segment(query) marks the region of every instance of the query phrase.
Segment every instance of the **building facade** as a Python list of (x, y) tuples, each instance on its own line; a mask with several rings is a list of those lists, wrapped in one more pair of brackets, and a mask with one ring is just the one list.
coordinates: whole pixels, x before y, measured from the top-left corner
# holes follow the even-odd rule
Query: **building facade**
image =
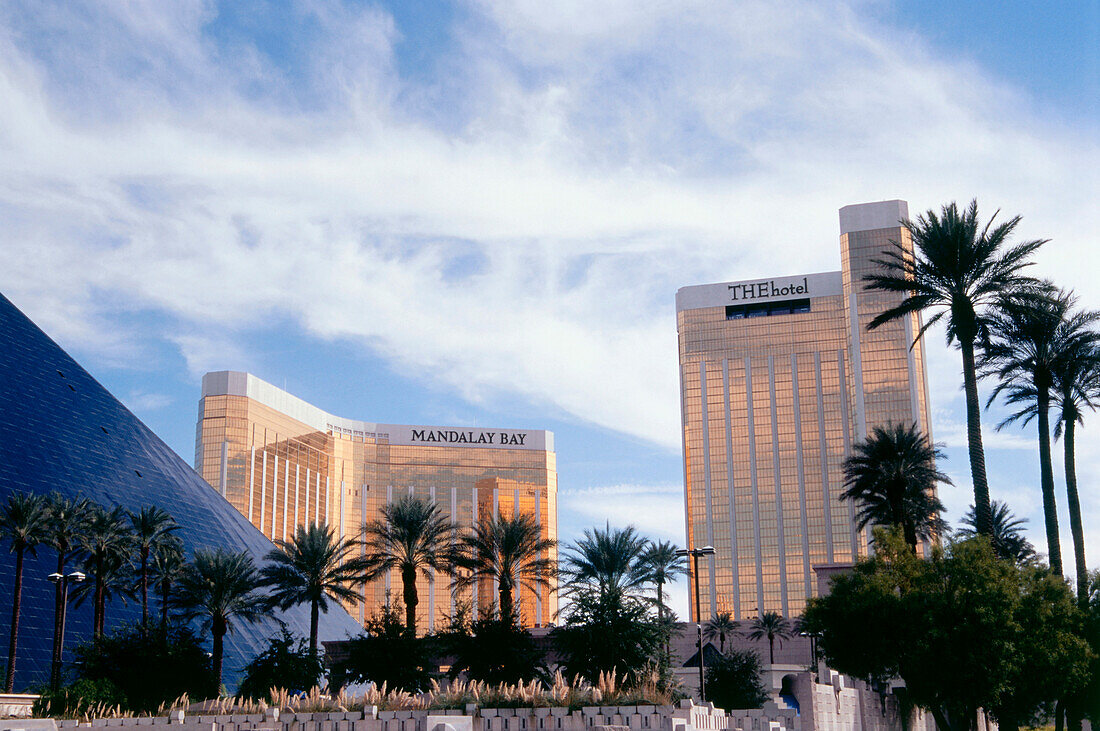
[(914, 423), (931, 437), (923, 341), (910, 348), (921, 325), (919, 314), (867, 331), (871, 319), (901, 300), (902, 295), (864, 290), (862, 278), (879, 266), (873, 262), (896, 241), (911, 252), (912, 242), (899, 221), (908, 217), (907, 203), (898, 200), (848, 206), (840, 210), (841, 271), (683, 287), (677, 294), (677, 308), (688, 546), (714, 545), (717, 554), (700, 562), (701, 616), (729, 610), (737, 619), (772, 610), (787, 616), (800, 614), (807, 598), (818, 593), (814, 569), (847, 564), (868, 553), (868, 532), (856, 530), (854, 505), (842, 500), (844, 460), (873, 427), (891, 422)]
[[(551, 431), (380, 424), (338, 418), (248, 373), (221, 371), (204, 375), (196, 438), (195, 469), (269, 539), (288, 539), (298, 526), (320, 521), (332, 526), (341, 538), (358, 538), (364, 525), (380, 517), (382, 506), (405, 495), (433, 501), (460, 531), (496, 515), (528, 513), (540, 524), (544, 538), (556, 539), (556, 458)], [(429, 631), (442, 626), (463, 604), (482, 612), (495, 609), (497, 594), (491, 581), (459, 591), (447, 575), (419, 579), (418, 627)], [(362, 588), (360, 602), (347, 608), (361, 623), (387, 603), (401, 601), (400, 574), (394, 572)], [(541, 626), (551, 621), (558, 608), (555, 587), (534, 591), (520, 586), (515, 603), (525, 626)]]

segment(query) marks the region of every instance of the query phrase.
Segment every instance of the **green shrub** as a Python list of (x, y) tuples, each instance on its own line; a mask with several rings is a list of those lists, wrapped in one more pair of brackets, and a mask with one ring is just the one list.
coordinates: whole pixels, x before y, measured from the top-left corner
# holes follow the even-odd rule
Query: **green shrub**
[(237, 695), (242, 698), (267, 699), (271, 690), (277, 688), (293, 692), (307, 692), (319, 684), (324, 668), (319, 659), (311, 653), (306, 640), (295, 641), (292, 635), (284, 628), (281, 635), (270, 640), (267, 648), (253, 659), (244, 669), (244, 678), (240, 685)]
[(48, 717), (66, 719), (87, 719), (113, 714), (108, 712), (112, 709), (124, 709), (128, 707), (127, 697), (111, 680), (82, 678), (55, 691), (45, 690), (35, 702), (32, 711), (34, 717)]
[(761, 680), (761, 665), (759, 657), (753, 650), (733, 650), (716, 661), (710, 662), (705, 669), (705, 687), (707, 699), (724, 710), (761, 708), (764, 702), (768, 700), (768, 694)]

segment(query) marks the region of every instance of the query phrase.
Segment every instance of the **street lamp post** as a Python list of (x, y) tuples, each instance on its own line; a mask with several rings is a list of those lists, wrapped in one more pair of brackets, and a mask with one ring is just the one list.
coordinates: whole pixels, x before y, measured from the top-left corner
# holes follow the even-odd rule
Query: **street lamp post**
[(701, 621), (699, 577), (698, 560), (700, 556), (710, 556), (716, 553), (714, 547), (708, 545), (700, 548), (690, 549), (680, 549), (675, 553), (679, 556), (691, 556), (693, 560), (693, 579), (695, 598), (695, 619), (698, 635), (697, 641), (699, 665), (700, 697), (701, 702), (705, 702), (705, 678), (702, 627)]
[(57, 572), (49, 574), (48, 579), (52, 582), (59, 585), (61, 597), (60, 612), (55, 624), (55, 637), (51, 670), (51, 689), (56, 691), (60, 688), (62, 655), (66, 620), (68, 587), (70, 582), (81, 582), (85, 580), (85, 574), (77, 570), (66, 575)]

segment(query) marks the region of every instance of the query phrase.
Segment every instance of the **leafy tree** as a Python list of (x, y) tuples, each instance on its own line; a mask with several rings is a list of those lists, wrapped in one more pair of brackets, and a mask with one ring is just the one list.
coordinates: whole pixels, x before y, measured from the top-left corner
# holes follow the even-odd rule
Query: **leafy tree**
[(734, 635), (739, 633), (739, 623), (732, 616), (731, 612), (718, 612), (709, 620), (705, 624), (703, 629), (705, 639), (711, 641), (718, 640), (720, 644), (720, 653), (725, 654), (724, 644), (727, 635)]
[(766, 636), (769, 642), (770, 664), (774, 665), (774, 647), (777, 640), (782, 644), (782, 640), (792, 637), (795, 631), (794, 625), (780, 614), (773, 612), (765, 612), (753, 620), (750, 626), (750, 631), (747, 636), (756, 641)]
[(172, 701), (185, 693), (197, 697), (204, 697), (214, 683), (211, 661), (201, 642), (187, 626), (175, 627), (165, 634), (146, 632), (144, 626), (123, 627), (75, 648), (76, 668), (81, 679), (99, 684), (106, 680), (125, 697), (124, 708), (136, 713), (155, 711), (161, 704)]
[(398, 570), (401, 577), (406, 617), (404, 626), (410, 635), (416, 635), (416, 609), (419, 602), (416, 581), (418, 572), (428, 577), (432, 571), (454, 574), (453, 528), (437, 505), (408, 495), (386, 505), (381, 510), (382, 517), (366, 525), (364, 529), (366, 552), (364, 559), (366, 569), (365, 580), (373, 580), (394, 569)]
[(1086, 639), (1092, 650), (1088, 683), (1080, 693), (1082, 714), (1090, 720), (1094, 728), (1100, 723), (1100, 570), (1095, 570), (1089, 575), (1085, 622), (1084, 626)]
[(948, 344), (955, 343), (961, 351), (967, 411), (967, 436), (979, 533), (989, 535), (991, 528), (989, 494), (982, 441), (975, 355), (976, 342), (985, 336), (990, 306), (1005, 292), (1013, 291), (1032, 280), (1021, 275), (1031, 256), (1045, 241), (1037, 240), (1009, 246), (1008, 241), (1020, 220), (1018, 216), (994, 226), (995, 215), (983, 228), (979, 221), (976, 201), (961, 212), (954, 202), (944, 206), (940, 214), (930, 210), (913, 220), (901, 221), (914, 243), (911, 255), (899, 241), (877, 261), (885, 270), (864, 277), (868, 289), (899, 293), (905, 298), (872, 320), (869, 329), (921, 312), (935, 312), (915, 335), (918, 340), (930, 326), (946, 318)]
[(468, 584), (486, 579), (497, 581), (498, 591), (498, 610), (502, 621), (515, 623), (520, 619), (514, 608), (514, 592), (517, 587), (525, 587), (534, 592), (540, 587), (548, 588), (557, 564), (548, 554), (556, 545), (556, 541), (542, 537), (540, 526), (529, 513), (512, 516), (502, 515), (492, 518), (485, 518), (473, 527), (472, 533), (460, 537), (461, 550), (457, 558), (458, 565), (470, 572), (462, 578), (461, 583)]
[(1057, 575), (1063, 574), (1056, 512), (1050, 438), (1049, 415), (1055, 370), (1060, 359), (1068, 352), (1095, 345), (1098, 336), (1089, 328), (1100, 317), (1100, 313), (1071, 312), (1076, 300), (1071, 294), (1058, 290), (1047, 282), (1040, 287), (1002, 295), (989, 326), (989, 340), (986, 344), (983, 371), (995, 376), (999, 381), (990, 396), (987, 406), (1003, 393), (1007, 404), (1018, 409), (998, 425), (998, 429), (1017, 421), (1025, 425), (1034, 418), (1038, 428), (1041, 484), (1050, 566)]
[(607, 525), (603, 531), (597, 528), (585, 529), (582, 539), (567, 548), (564, 562), (565, 594), (581, 588), (587, 590), (594, 588), (603, 593), (617, 593), (629, 594), (641, 591), (648, 579), (647, 567), (643, 562), (642, 557), (649, 543), (633, 526), (611, 529)]
[(659, 662), (660, 652), (666, 641), (666, 629), (654, 612), (651, 604), (638, 596), (627, 594), (620, 589), (601, 590), (597, 587), (573, 587), (571, 602), (563, 611), (564, 625), (553, 630), (552, 637), (567, 674), (573, 678), (582, 677), (595, 683), (601, 673), (615, 673), (633, 684)]
[(93, 602), (93, 634), (100, 637), (104, 631), (107, 600), (117, 594), (133, 596), (130, 590), (132, 579), (129, 562), (133, 539), (126, 511), (119, 506), (110, 511), (98, 505), (91, 505), (89, 509), (90, 514), (86, 530), (79, 540), (85, 553), (84, 568), (92, 582), (79, 585), (73, 592), (75, 600), (80, 604), (90, 592)]
[(402, 624), (399, 613), (394, 606), (387, 604), (365, 623), (365, 634), (345, 642), (347, 656), (334, 664), (330, 679), (331, 685), (337, 689), (348, 683), (373, 682), (380, 686), (385, 684), (387, 688), (416, 692), (426, 689), (430, 680), (430, 642), (428, 638), (418, 638)]
[(513, 684), (535, 680), (548, 682), (549, 676), (543, 654), (528, 631), (517, 626), (515, 622), (493, 617), (487, 617), (474, 622), (470, 633), (452, 635), (447, 645), (456, 657), (448, 676), (453, 679), (464, 673), (469, 680), (481, 681), (494, 685), (502, 683)]
[(978, 707), (987, 709), (1007, 730), (1027, 721), (1047, 703), (1071, 693), (1084, 684), (1089, 652), (1078, 632), (1079, 612), (1065, 583), (1036, 565), (1018, 566), (996, 557), (985, 535), (949, 545), (946, 551), (936, 547), (930, 560), (921, 560), (908, 549), (899, 533), (876, 529), (876, 555), (859, 563), (851, 573), (834, 578), (829, 595), (810, 600), (803, 619), (807, 630), (821, 635), (819, 647), (830, 666), (851, 675), (884, 681), (896, 676), (905, 681), (909, 701), (929, 711), (942, 731), (969, 730)]
[[(63, 577), (68, 575), (67, 564), (77, 550), (87, 525), (92, 503), (85, 499), (70, 499), (54, 491), (47, 499), (47, 523), (45, 544), (53, 548), (57, 555), (57, 566), (56, 573)], [(61, 676), (61, 655), (63, 627), (61, 621), (62, 609), (66, 600), (65, 595), (64, 581), (56, 581), (55, 586), (54, 631), (50, 687), (55, 690), (60, 686)]]
[(36, 556), (36, 546), (47, 539), (47, 506), (42, 497), (31, 493), (12, 493), (0, 512), (0, 538), (9, 542), (9, 552), (15, 553), (15, 564), (8, 659), (4, 693), (13, 693), (18, 647), (18, 637), (20, 621), (24, 561), (27, 551)]
[(148, 626), (148, 604), (149, 558), (155, 547), (169, 535), (180, 528), (170, 514), (155, 506), (148, 506), (135, 513), (130, 514), (134, 537), (139, 556), (139, 585), (141, 593), (143, 626)]
[(202, 549), (196, 550), (192, 562), (188, 564), (176, 587), (176, 601), (188, 620), (201, 619), (205, 631), (211, 631), (213, 639), (212, 656), (215, 692), (222, 685), (223, 637), (231, 631), (235, 621), (255, 622), (262, 614), (267, 602), (256, 591), (259, 586), (259, 577), (251, 558), (246, 552), (234, 553), (220, 548), (213, 551)]
[(900, 526), (907, 542), (915, 553), (919, 540), (929, 540), (944, 530), (945, 526), (939, 515), (945, 508), (934, 492), (938, 483), (951, 484), (950, 479), (936, 468), (936, 460), (945, 458), (943, 453), (934, 447), (915, 424), (908, 425), (896, 424), (875, 427), (867, 439), (856, 443), (852, 454), (844, 463), (845, 487), (841, 497), (858, 503), (858, 525), (861, 530), (869, 524)]
[(309, 649), (315, 656), (317, 652), (319, 611), (327, 613), (330, 600), (337, 602), (356, 602), (359, 598), (353, 588), (363, 582), (367, 566), (363, 559), (354, 554), (360, 543), (350, 539), (338, 540), (332, 527), (324, 524), (313, 523), (308, 526), (298, 526), (291, 540), (275, 540), (275, 547), (266, 556), (267, 563), (261, 571), (262, 585), (272, 587), (273, 592), (269, 600), (271, 606), (277, 606), (285, 610), (297, 604), (309, 603), (311, 610)]
[(731, 650), (730, 654), (724, 654), (716, 660), (708, 663), (705, 673), (705, 696), (717, 706), (725, 710), (761, 708), (768, 699), (769, 695), (761, 679), (762, 671), (759, 657), (753, 650)]
[(161, 632), (167, 631), (169, 622), (170, 606), (173, 585), (180, 579), (186, 567), (183, 550), (183, 545), (177, 536), (171, 535), (162, 540), (154, 549), (151, 558), (151, 572), (153, 587), (160, 594)]
[(244, 668), (244, 677), (237, 692), (238, 698), (267, 699), (271, 690), (277, 688), (295, 692), (307, 692), (318, 685), (324, 673), (324, 668), (314, 648), (310, 647), (305, 640), (296, 641), (284, 627), (280, 636), (271, 638), (266, 649), (251, 660)]
[[(1012, 514), (1007, 503), (993, 500), (991, 505), (993, 532), (989, 537), (994, 554), (999, 558), (1020, 564), (1032, 561), (1035, 556), (1034, 548), (1022, 533), (1022, 526), (1029, 521), (1025, 518), (1021, 519)], [(960, 521), (963, 527), (956, 530), (955, 537), (961, 541), (978, 536), (973, 505), (969, 509)]]

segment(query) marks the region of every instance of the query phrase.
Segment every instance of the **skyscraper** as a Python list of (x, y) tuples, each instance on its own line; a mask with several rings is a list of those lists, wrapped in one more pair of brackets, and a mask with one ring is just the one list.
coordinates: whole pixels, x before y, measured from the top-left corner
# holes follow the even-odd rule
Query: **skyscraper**
[[(250, 374), (223, 370), (204, 375), (196, 438), (195, 469), (270, 540), (292, 537), (296, 526), (318, 521), (332, 525), (341, 538), (358, 538), (365, 523), (378, 519), (382, 506), (405, 495), (434, 502), (458, 529), (465, 529), (488, 517), (528, 513), (540, 524), (543, 538), (556, 539), (556, 460), (552, 432), (537, 430), (381, 424), (336, 417)], [(462, 602), (481, 612), (495, 609), (497, 594), (492, 581), (459, 591), (447, 576), (418, 580), (418, 627), (429, 631), (441, 626)], [(558, 608), (555, 588), (541, 587), (537, 592), (519, 586), (515, 605), (525, 626), (550, 623)], [(387, 603), (401, 600), (400, 574), (395, 572), (362, 588), (362, 600), (347, 609), (362, 622)], [(556, 548), (547, 557), (556, 559)]]
[(915, 423), (931, 437), (923, 342), (909, 348), (921, 326), (918, 314), (867, 331), (869, 320), (900, 301), (902, 295), (864, 290), (862, 277), (879, 266), (873, 262), (896, 241), (911, 252), (909, 233), (898, 223), (909, 215), (906, 202), (895, 200), (843, 207), (840, 211), (841, 271), (688, 286), (677, 291), (677, 307), (688, 546), (714, 545), (717, 555), (700, 564), (701, 616), (729, 610), (738, 618), (773, 610), (787, 616), (801, 613), (807, 598), (816, 594), (814, 568), (852, 562), (868, 552), (868, 533), (857, 531), (852, 503), (841, 500), (844, 460), (873, 427), (891, 422)]

